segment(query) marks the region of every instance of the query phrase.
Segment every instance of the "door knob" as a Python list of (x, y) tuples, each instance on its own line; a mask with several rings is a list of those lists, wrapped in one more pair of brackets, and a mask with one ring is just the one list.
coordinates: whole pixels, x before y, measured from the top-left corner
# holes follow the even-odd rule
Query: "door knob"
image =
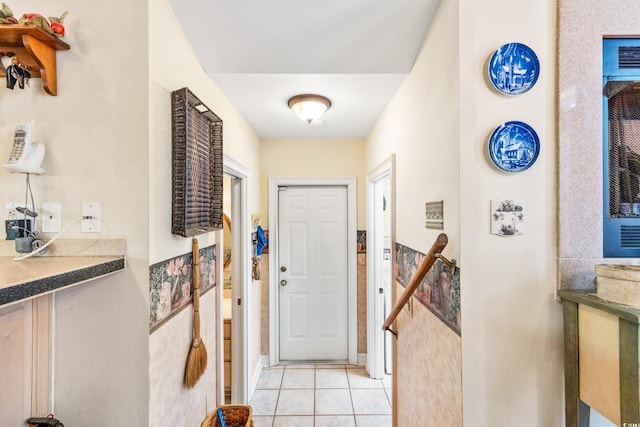
[(283, 280), (280, 281), (280, 285), (284, 287), (285, 286), (287, 285), (287, 281), (283, 279)]

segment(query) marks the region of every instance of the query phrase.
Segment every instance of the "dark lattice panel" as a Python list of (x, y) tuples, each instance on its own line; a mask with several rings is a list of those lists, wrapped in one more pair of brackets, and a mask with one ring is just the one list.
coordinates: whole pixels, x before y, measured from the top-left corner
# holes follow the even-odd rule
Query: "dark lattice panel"
[(628, 82), (625, 87), (609, 98), (608, 109), (609, 190), (609, 207), (611, 217), (640, 217), (640, 90), (636, 89), (637, 83)]
[(187, 237), (206, 232), (222, 229), (223, 175), (222, 120), (210, 110), (193, 94), (186, 88), (172, 92), (172, 190), (173, 194), (172, 205), (172, 233)]

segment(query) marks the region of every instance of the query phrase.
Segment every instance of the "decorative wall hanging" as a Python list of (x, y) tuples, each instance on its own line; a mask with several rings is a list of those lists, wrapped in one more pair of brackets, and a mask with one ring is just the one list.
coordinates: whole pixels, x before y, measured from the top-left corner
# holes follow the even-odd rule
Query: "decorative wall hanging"
[(491, 57), (489, 62), (488, 69), (489, 78), (493, 86), (502, 93), (508, 95), (519, 95), (528, 91), (534, 86), (538, 78), (540, 71), (540, 66), (537, 56), (533, 50), (524, 44), (518, 43), (510, 43), (502, 46), (495, 51)]
[(432, 229), (444, 229), (443, 218), (443, 201), (436, 202), (426, 202), (426, 218), (425, 227)]
[(360, 253), (366, 253), (367, 249), (367, 234), (366, 230), (357, 230), (357, 252)]
[[(149, 267), (150, 285), (150, 315), (149, 324), (150, 332), (155, 331), (158, 327), (184, 308), (188, 306), (193, 297), (192, 280), (193, 253), (189, 252), (157, 263)], [(200, 289), (201, 296), (217, 285), (216, 274), (216, 244), (199, 249), (200, 259), (199, 264), (201, 282)]]
[(172, 189), (173, 193), (172, 206), (172, 233), (186, 237), (223, 228), (222, 198), (223, 194), (223, 165), (222, 120), (205, 105), (192, 93), (186, 88), (172, 92)]
[[(429, 310), (447, 326), (457, 334), (461, 336), (460, 295), (460, 267), (452, 268), (439, 258), (429, 270), (413, 296), (425, 307)], [(411, 278), (417, 269), (425, 254), (396, 242), (396, 247), (397, 274), (396, 279), (405, 289)]]
[(531, 167), (537, 159), (540, 149), (540, 144), (538, 136), (532, 127), (523, 122), (515, 121), (510, 121), (502, 124), (494, 130), (489, 140), (488, 146), (489, 156), (496, 167), (503, 171), (512, 173), (521, 172)]
[(491, 201), (491, 234), (507, 237), (511, 236), (524, 234), (524, 207), (521, 201), (513, 199), (497, 199)]

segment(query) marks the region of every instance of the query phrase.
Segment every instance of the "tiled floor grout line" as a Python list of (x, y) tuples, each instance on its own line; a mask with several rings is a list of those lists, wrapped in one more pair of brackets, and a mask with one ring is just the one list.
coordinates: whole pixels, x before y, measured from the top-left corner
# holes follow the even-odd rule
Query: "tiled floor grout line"
[[(382, 389), (388, 405), (391, 405), (390, 389), (386, 387), (385, 379), (375, 379), (375, 382), (368, 384), (361, 381), (362, 367), (343, 365), (339, 367), (327, 367), (314, 365), (292, 367), (288, 365), (282, 366), (281, 375), (277, 383), (273, 384), (277, 390), (273, 415), (263, 415), (271, 417), (271, 421), (268, 425), (272, 427), (279, 425), (278, 419), (282, 420), (286, 418), (300, 416), (304, 417), (308, 415), (282, 414), (278, 415), (278, 408), (280, 404), (285, 404), (283, 398), (287, 399), (282, 394), (284, 390), (288, 391), (286, 396), (290, 395), (292, 390), (310, 390), (305, 387), (295, 388), (306, 384), (296, 378), (295, 370), (309, 370), (313, 376), (311, 383), (307, 382), (313, 389), (313, 397), (310, 426), (319, 426), (327, 422), (328, 418), (323, 417), (350, 417), (356, 427), (359, 425), (353, 392), (356, 385), (358, 390), (369, 390)], [(350, 413), (321, 413), (317, 413), (318, 407), (318, 391), (323, 390), (320, 394), (325, 395), (324, 390), (344, 390), (345, 386), (339, 387), (346, 383), (350, 404)], [(345, 383), (340, 380), (336, 384), (329, 380), (334, 372), (342, 372), (345, 377)], [(359, 416), (366, 418), (377, 414), (369, 414), (365, 412)], [(318, 376), (320, 372), (324, 387), (319, 388), (320, 383)], [(293, 388), (285, 388), (285, 380), (288, 376), (288, 384)], [(357, 396), (362, 396), (360, 391)], [(304, 373), (303, 378), (308, 375)], [(268, 387), (262, 390), (269, 390)]]

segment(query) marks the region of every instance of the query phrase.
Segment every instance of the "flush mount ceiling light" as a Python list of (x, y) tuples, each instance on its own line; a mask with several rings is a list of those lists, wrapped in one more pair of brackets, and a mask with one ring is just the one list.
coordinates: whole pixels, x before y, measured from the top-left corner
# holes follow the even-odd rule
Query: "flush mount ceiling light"
[(288, 106), (303, 120), (310, 124), (321, 116), (327, 109), (331, 107), (331, 101), (324, 96), (312, 94), (300, 94), (302, 95), (297, 95), (289, 99)]

